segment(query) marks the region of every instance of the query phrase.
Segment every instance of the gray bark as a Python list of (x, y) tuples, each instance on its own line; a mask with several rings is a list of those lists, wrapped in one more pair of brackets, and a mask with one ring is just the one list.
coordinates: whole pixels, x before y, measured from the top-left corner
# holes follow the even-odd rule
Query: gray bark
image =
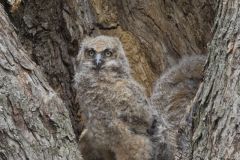
[(72, 127), (68, 112), (64, 104), (57, 94), (48, 84), (36, 64), (29, 59), (14, 30), (12, 25), (0, 4), (0, 142), (0, 159), (5, 160), (18, 160), (22, 159), (39, 160), (64, 160), (68, 159), (75, 160), (81, 160), (81, 156)]
[(240, 159), (240, 84), (239, 82), (240, 74), (240, 13), (239, 9), (240, 5), (240, 0), (219, 0), (218, 13), (215, 20), (214, 29), (213, 27), (214, 34), (213, 39), (209, 45), (209, 57), (206, 66), (205, 79), (201, 87), (195, 100), (193, 111), (194, 115), (193, 142), (193, 159), (206, 160), (210, 159), (215, 160), (226, 159), (236, 160)]
[[(13, 0), (11, 5), (5, 1), (5, 7), (8, 12), (13, 24), (15, 25), (17, 33), (22, 44), (30, 58), (39, 66), (51, 87), (57, 92), (69, 111), (74, 130), (77, 136), (81, 133), (81, 126), (78, 125), (77, 110), (74, 103), (74, 92), (72, 88), (72, 79), (74, 72), (73, 66), (74, 62), (74, 58), (78, 52), (80, 43), (84, 36), (89, 35), (93, 27), (92, 19), (89, 4), (88, 6), (88, 1), (68, 0), (29, 0), (31, 1), (23, 0)], [(16, 1), (20, 1), (20, 3), (16, 3)]]

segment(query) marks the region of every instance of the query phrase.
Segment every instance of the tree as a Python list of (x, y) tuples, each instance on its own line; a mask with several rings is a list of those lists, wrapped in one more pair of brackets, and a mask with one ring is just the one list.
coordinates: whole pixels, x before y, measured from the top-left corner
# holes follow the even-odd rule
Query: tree
[(28, 58), (24, 49), (19, 41), (17, 36), (9, 19), (0, 4), (0, 77), (0, 138), (1, 142), (0, 147), (0, 159), (4, 160), (21, 159), (29, 159), (33, 160), (46, 159), (64, 159), (80, 160), (81, 156), (72, 127), (68, 112), (64, 104), (55, 91), (52, 90), (41, 73), (37, 65)]
[(132, 68), (134, 78), (146, 88), (147, 94), (151, 94), (153, 83), (165, 69), (173, 65), (184, 55), (210, 53), (206, 67), (206, 77), (193, 104), (193, 123), (192, 127), (193, 159), (218, 159), (223, 158), (236, 159), (239, 154), (239, 123), (238, 88), (239, 65), (238, 61), (239, 45), (239, 0), (186, 0), (176, 1), (154, 0), (149, 1), (141, 0), (41, 0), (0, 0), (7, 14), (4, 13), (2, 5), (0, 12), (0, 51), (1, 55), (0, 62), (1, 80), (0, 91), (0, 138), (4, 143), (0, 144), (0, 158), (7, 159), (22, 157), (24, 159), (47, 159), (52, 156), (56, 159), (81, 159), (77, 144), (77, 138), (81, 132), (81, 128), (74, 99), (75, 92), (72, 88), (73, 68), (74, 60), (82, 40), (87, 35), (93, 36), (98, 34), (102, 34), (118, 36), (122, 42)]
[(218, 2), (218, 13), (215, 19), (215, 22), (212, 30), (214, 34), (213, 38), (209, 45), (209, 57), (206, 65), (205, 78), (203, 83), (195, 100), (193, 112), (194, 113), (193, 138), (193, 159), (227, 159), (236, 160), (240, 158), (240, 131), (240, 115), (239, 117), (240, 109), (239, 85), (240, 69), (240, 52), (239, 48), (240, 36), (240, 16), (239, 7), (240, 3), (239, 0), (224, 0)]

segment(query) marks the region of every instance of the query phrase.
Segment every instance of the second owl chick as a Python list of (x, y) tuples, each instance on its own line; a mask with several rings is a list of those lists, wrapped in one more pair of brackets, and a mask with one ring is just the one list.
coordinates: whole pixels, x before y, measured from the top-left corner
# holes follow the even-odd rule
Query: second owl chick
[(85, 117), (84, 125), (86, 134), (82, 136), (81, 146), (84, 159), (89, 160), (97, 159), (110, 160), (116, 159), (119, 160), (150, 160), (152, 156), (152, 144), (148, 132), (152, 124), (155, 114), (151, 107), (146, 97), (142, 88), (130, 75), (128, 62), (123, 49), (121, 43), (117, 38), (105, 36), (97, 36), (99, 37), (85, 39), (82, 44), (77, 60), (75, 79), (76, 101), (80, 107), (81, 115)]
[[(165, 157), (161, 155), (163, 150), (159, 150), (159, 154), (162, 159), (188, 159), (191, 153), (191, 144), (189, 138), (191, 136), (187, 128), (192, 127), (182, 125), (181, 122), (185, 121), (184, 117), (185, 118), (189, 111), (187, 108), (190, 104), (197, 92), (199, 85), (203, 78), (203, 71), (206, 58), (205, 56), (196, 55), (194, 56), (184, 57), (178, 64), (172, 67), (165, 72), (161, 76), (157, 81), (151, 99), (153, 104), (157, 109), (164, 117), (168, 123), (168, 129), (165, 133), (167, 138), (166, 139), (166, 144), (170, 149), (166, 150), (167, 153)], [(168, 157), (170, 151), (176, 157)], [(180, 128), (185, 126), (185, 129)]]
[(167, 113), (168, 117), (168, 121), (174, 124), (177, 124), (186, 111), (186, 106), (188, 106), (196, 94), (198, 89), (199, 85), (203, 78), (203, 69), (205, 62), (206, 58), (205, 56), (195, 55), (196, 56), (183, 57), (181, 61), (176, 65), (171, 68), (161, 75), (156, 84), (154, 88), (153, 95), (150, 97), (153, 103), (162, 113)]

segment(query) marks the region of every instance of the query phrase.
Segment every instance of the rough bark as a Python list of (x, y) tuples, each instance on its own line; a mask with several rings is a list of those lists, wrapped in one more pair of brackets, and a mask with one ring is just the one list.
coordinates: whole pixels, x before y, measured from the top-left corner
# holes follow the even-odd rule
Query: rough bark
[(239, 81), (240, 73), (240, 13), (239, 9), (240, 5), (240, 0), (219, 0), (218, 12), (213, 29), (214, 31), (214, 35), (213, 39), (209, 45), (209, 56), (206, 68), (205, 79), (195, 100), (193, 114), (194, 112), (193, 156), (194, 160), (202, 159), (207, 160), (207, 159), (218, 160), (223, 159), (236, 160), (240, 159), (240, 91), (240, 85)]
[[(72, 79), (74, 71), (73, 66), (73, 60), (79, 49), (80, 42), (85, 35), (89, 35), (92, 29), (92, 21), (90, 16), (91, 12), (87, 1), (69, 0), (33, 0), (29, 1), (25, 0), (14, 0), (10, 6), (8, 2), (4, 1), (5, 7), (9, 14), (13, 23), (16, 27), (17, 32), (23, 45), (31, 59), (38, 65), (39, 65), (51, 87), (58, 93), (63, 101), (71, 112), (70, 116), (75, 130), (78, 136), (81, 129), (78, 129), (78, 122), (76, 118), (76, 107), (74, 107), (74, 92), (72, 89)], [(16, 2), (21, 1), (20, 4)]]
[(11, 23), (4, 11), (0, 4), (0, 142), (0, 160), (17, 160), (21, 159), (42, 160), (51, 159), (58, 160), (62, 159), (81, 160), (81, 156), (72, 127), (68, 112), (65, 105), (55, 92), (50, 87), (35, 63), (30, 60), (26, 54), (26, 52), (19, 41)]

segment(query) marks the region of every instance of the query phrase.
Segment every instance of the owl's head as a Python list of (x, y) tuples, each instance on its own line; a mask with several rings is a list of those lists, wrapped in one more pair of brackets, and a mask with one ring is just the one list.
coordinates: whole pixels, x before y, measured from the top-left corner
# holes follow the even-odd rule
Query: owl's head
[(79, 53), (77, 57), (77, 71), (83, 71), (89, 73), (108, 73), (123, 74), (128, 75), (129, 73), (129, 67), (128, 62), (126, 57), (121, 43), (119, 39), (115, 37), (105, 36), (97, 36), (99, 37), (91, 38), (87, 38), (83, 40)]

